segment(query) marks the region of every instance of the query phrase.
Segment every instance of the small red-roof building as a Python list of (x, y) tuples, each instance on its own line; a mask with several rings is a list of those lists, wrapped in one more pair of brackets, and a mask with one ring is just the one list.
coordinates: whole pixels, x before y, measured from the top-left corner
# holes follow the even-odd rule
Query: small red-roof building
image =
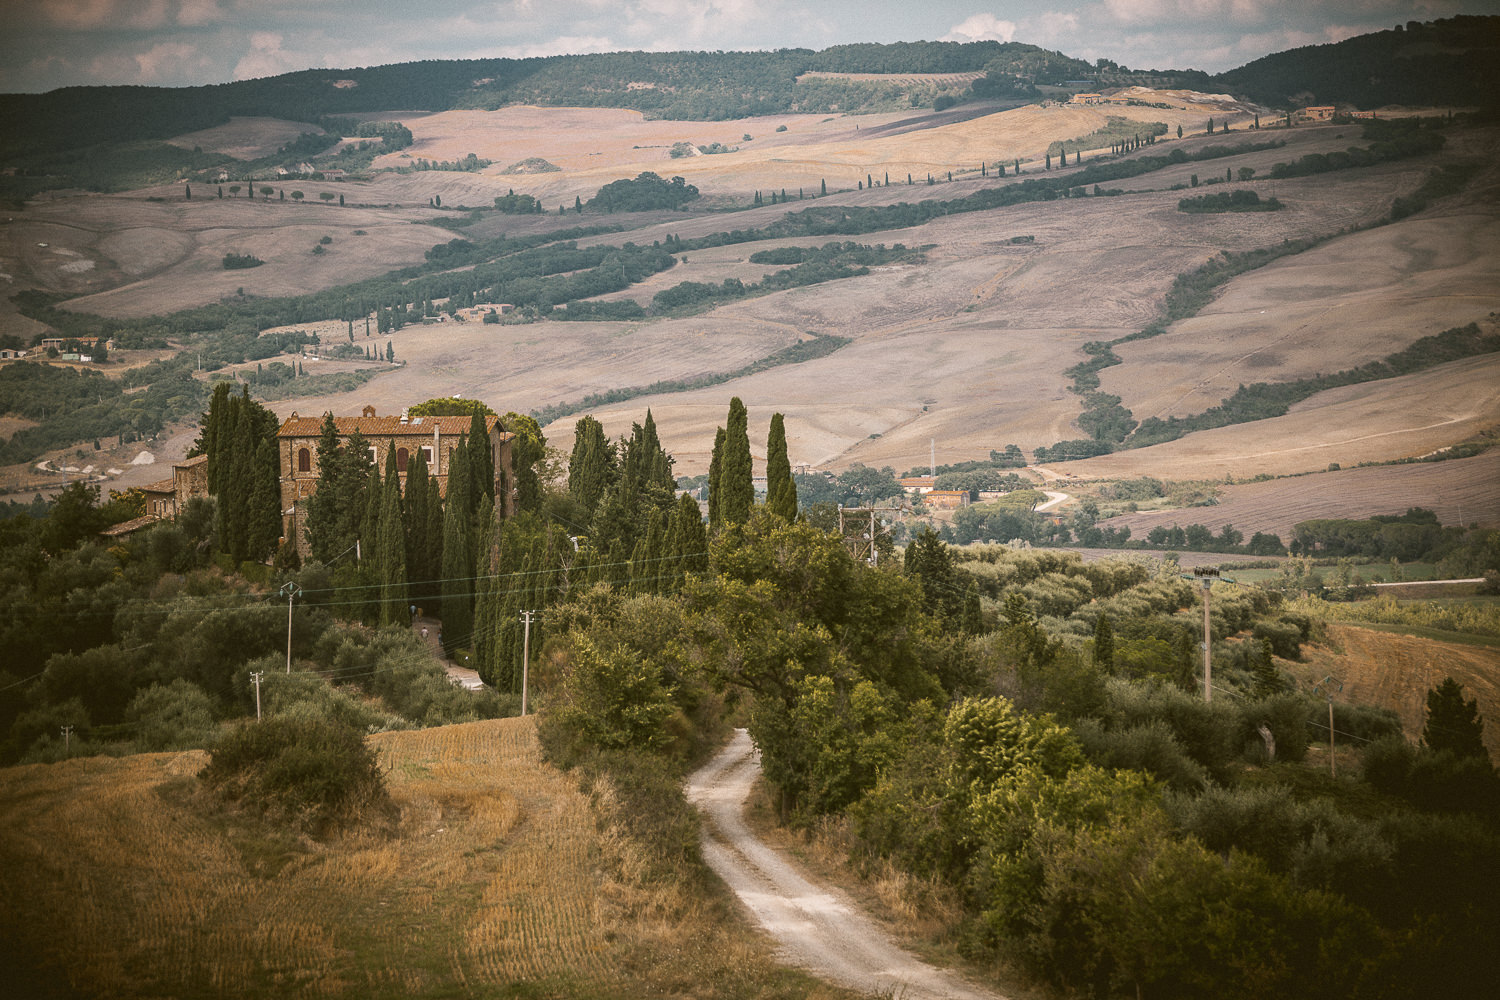
[(926, 492), (921, 498), (923, 503), (931, 507), (942, 509), (957, 509), (968, 505), (970, 498), (969, 490), (939, 490), (935, 489)]
[[(383, 471), (388, 453), (394, 448), (396, 469), (404, 490), (408, 462), (419, 451), (423, 452), (429, 474), (436, 477), (441, 495), (445, 495), (451, 453), (473, 426), (471, 416), (377, 416), (374, 407), (366, 406), (360, 417), (333, 417), (341, 445), (357, 432), (364, 438), (375, 466)], [(301, 556), (309, 552), (305, 534), (306, 502), (316, 491), (319, 474), (317, 451), (325, 416), (303, 417), (294, 412), (278, 430), (278, 451), (284, 538), (293, 539)], [(496, 473), (491, 489), (499, 516), (514, 514), (513, 434), (501, 430), (498, 416), (483, 417)]]

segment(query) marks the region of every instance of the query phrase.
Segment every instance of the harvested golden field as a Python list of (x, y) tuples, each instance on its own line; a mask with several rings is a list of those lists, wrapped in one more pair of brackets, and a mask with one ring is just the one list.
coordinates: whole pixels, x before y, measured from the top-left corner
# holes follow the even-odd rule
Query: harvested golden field
[[(640, 397), (595, 410), (610, 435), (624, 433), (650, 407), (681, 474), (701, 472), (731, 395), (747, 402), (757, 452), (772, 412), (786, 413), (791, 460), (837, 470), (855, 462), (903, 469), (925, 464), (933, 444), (942, 463), (979, 458), (1012, 442), (1028, 449), (1079, 436), (1080, 401), (1064, 375), (1088, 341), (1123, 337), (1154, 321), (1173, 279), (1218, 255), (1344, 231), (1376, 222), (1442, 158), (1427, 157), (1291, 180), (1263, 180), (1275, 163), (1363, 143), (1354, 125), (1246, 131), (1247, 112), (1220, 95), (1140, 93), (1171, 107), (1034, 106), (972, 115), (788, 116), (718, 123), (649, 121), (630, 111), (526, 108), (391, 116), (407, 122), (417, 139), (407, 156), (454, 160), (472, 152), (495, 163), (479, 173), (425, 171), (336, 184), (297, 182), (312, 201), (323, 188), (346, 195), (348, 207), (241, 199), (181, 201), (179, 189), (37, 202), (0, 231), (0, 267), (20, 284), (80, 294), (70, 305), (111, 315), (137, 315), (196, 304), (314, 290), (416, 262), (435, 243), (613, 222), (624, 229), (584, 243), (642, 243), (767, 225), (802, 207), (860, 207), (959, 197), (1017, 181), (978, 175), (978, 163), (1019, 158), (1031, 178), (1048, 143), (1085, 135), (1117, 115), (1167, 123), (1175, 136), (1150, 152), (1276, 140), (1285, 146), (1169, 167), (1124, 183), (1118, 198), (1067, 198), (936, 218), (920, 225), (838, 238), (926, 247), (926, 262), (876, 268), (871, 274), (734, 302), (695, 316), (622, 323), (407, 327), (390, 338), (405, 367), (348, 394), (277, 402), (277, 413), (355, 412), (367, 403), (388, 414), (419, 400), (457, 392), (523, 412), (601, 392), (733, 371), (813, 333), (850, 338), (836, 354), (689, 392)], [(1121, 395), (1138, 418), (1210, 406), (1241, 381), (1302, 377), (1389, 353), (1424, 335), (1500, 311), (1496, 263), (1500, 171), (1488, 167), (1464, 194), (1398, 224), (1346, 235), (1223, 286), (1207, 309), (1156, 339), (1121, 346), (1122, 365), (1102, 371), (1103, 390)], [(1478, 358), (1411, 377), (1323, 394), (1278, 419), (1194, 434), (1181, 441), (1058, 468), (1066, 473), (1196, 478), (1294, 473), (1421, 454), (1472, 436), (1496, 424), (1495, 369)], [(492, 216), (459, 232), (412, 224), (455, 215), (428, 206), (484, 205), (511, 189), (567, 206), (609, 182), (648, 169), (684, 177), (706, 193), (691, 211), (608, 216)], [(677, 266), (617, 296), (643, 300), (680, 282), (754, 281), (773, 268), (749, 263), (754, 244), (685, 253)], [(1242, 186), (1285, 202), (1282, 212), (1215, 216), (1177, 212), (1178, 186), (1228, 171), (1256, 171)], [(1500, 131), (1456, 133), (1455, 153), (1494, 163)], [(733, 212), (712, 211), (785, 187), (794, 202)], [(739, 145), (739, 152), (671, 159), (672, 143)], [(255, 270), (224, 272), (219, 261), (231, 249), (267, 260)], [(534, 156), (559, 166), (553, 173), (504, 174), (506, 167)], [(574, 415), (547, 428), (550, 442), (567, 449)], [(1231, 135), (1202, 135), (1207, 117), (1241, 123)], [(796, 188), (816, 192), (826, 177), (832, 195), (797, 203)], [(334, 238), (323, 256), (310, 253), (323, 234)]]
[(1290, 541), (1292, 527), (1299, 521), (1320, 518), (1366, 518), (1379, 514), (1400, 514), (1415, 506), (1432, 509), (1444, 524), (1500, 525), (1500, 448), (1492, 448), (1476, 457), (1438, 462), (1356, 468), (1221, 487), (1217, 505), (1121, 515), (1102, 523), (1113, 528), (1128, 526), (1136, 539), (1157, 526), (1204, 524), (1217, 533), (1224, 524), (1231, 524), (1248, 537), (1257, 531), (1277, 534), (1285, 543)]
[(1336, 698), (1346, 703), (1357, 703), (1392, 709), (1399, 714), (1407, 739), (1419, 741), (1426, 718), (1426, 692), (1450, 676), (1464, 687), (1465, 697), (1477, 701), (1480, 715), (1485, 719), (1485, 743), (1493, 759), (1500, 760), (1500, 650), (1401, 635), (1348, 625), (1328, 624), (1326, 642), (1306, 648), (1304, 662), (1283, 664), (1305, 690), (1331, 675), (1344, 685)]
[[(0, 914), (9, 989), (95, 996), (279, 995), (316, 997), (447, 996), (472, 993), (559, 997), (809, 995), (805, 979), (774, 968), (762, 947), (716, 904), (695, 897), (690, 887), (645, 885), (637, 849), (599, 815), (573, 779), (541, 763), (532, 719), (510, 719), (373, 736), (400, 817), (397, 835), (352, 834), (325, 844), (301, 841), (211, 810), (193, 777), (208, 759), (200, 752), (83, 759), (0, 770), (0, 853), (11, 900)], [(812, 995), (841, 996), (816, 986)]]

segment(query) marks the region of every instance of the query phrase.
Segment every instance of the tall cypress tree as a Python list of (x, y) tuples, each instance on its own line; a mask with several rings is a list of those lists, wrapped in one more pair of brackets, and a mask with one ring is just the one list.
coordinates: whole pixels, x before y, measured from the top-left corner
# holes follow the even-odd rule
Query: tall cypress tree
[(247, 551), (251, 559), (262, 560), (274, 551), (282, 529), (277, 451), (269, 437), (262, 436), (257, 444), (254, 462), (254, 479), (248, 496)]
[(440, 587), (436, 582), (441, 578), (443, 560), (444, 510), (440, 489), (436, 476), (429, 474), (427, 493), (429, 500), (428, 505), (425, 538), (428, 547), (423, 559), (424, 578), (428, 583), (421, 595), (431, 606), (439, 601), (441, 593)]
[(724, 448), (719, 477), (719, 482), (722, 493), (719, 508), (720, 519), (725, 525), (742, 524), (748, 520), (754, 497), (752, 464), (748, 434), (748, 417), (746, 409), (739, 397), (733, 397), (730, 402)]
[(679, 498), (673, 525), (676, 538), (674, 550), (680, 570), (683, 574), (704, 572), (707, 568), (708, 538), (698, 503), (686, 493)]
[(445, 652), (450, 655), (456, 648), (468, 646), (471, 639), (473, 616), (472, 516), (469, 512), (471, 494), (467, 448), (457, 447), (450, 453), (446, 496), (444, 505), (441, 615), (443, 623), (442, 635)]
[(570, 493), (582, 506), (591, 519), (604, 494), (613, 481), (614, 465), (614, 452), (598, 420), (590, 415), (577, 420), (575, 427), (575, 440), (569, 463), (568, 489)]
[(380, 581), (380, 621), (382, 625), (409, 624), (406, 565), (406, 543), (401, 503), (400, 482), (396, 466), (395, 449), (393, 442), (388, 449), (381, 494), (381, 499), (375, 549), (375, 563)]
[(209, 408), (204, 417), (197, 450), (207, 456), (206, 463), (207, 488), (210, 493), (217, 495), (219, 488), (218, 478), (219, 466), (224, 454), (220, 439), (227, 416), (227, 411), (231, 402), (230, 383), (221, 381), (214, 387)]
[(717, 428), (708, 474), (709, 481), (708, 518), (710, 531), (717, 532), (722, 524), (722, 496), (721, 483), (726, 432), (723, 427)]
[[(406, 545), (406, 571), (409, 582), (416, 586), (432, 579), (436, 574), (429, 568), (428, 559), (432, 546), (427, 536), (429, 523), (429, 503), (433, 502), (428, 493), (428, 475), (425, 453), (418, 447), (408, 462), (403, 510)], [(414, 588), (413, 597), (422, 595), (422, 588), (418, 586)]]
[(495, 491), (495, 469), (492, 445), (485, 427), (484, 417), (477, 408), (473, 413), (467, 439), (470, 478), (472, 490), (472, 502), (476, 511), (481, 497), (488, 495), (493, 499)]
[(775, 413), (771, 419), (767, 448), (767, 507), (770, 512), (786, 521), (796, 519), (798, 500), (788, 455), (783, 413)]

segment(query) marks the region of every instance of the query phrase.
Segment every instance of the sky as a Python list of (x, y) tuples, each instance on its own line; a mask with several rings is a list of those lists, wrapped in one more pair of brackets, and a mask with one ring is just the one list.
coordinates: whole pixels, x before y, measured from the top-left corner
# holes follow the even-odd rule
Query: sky
[(1404, 23), (1467, 14), (1500, 14), (1500, 0), (1017, 0), (987, 5), (975, 0), (0, 0), (0, 92), (38, 92), (75, 85), (189, 86), (268, 76), (308, 68), (351, 68), (427, 59), (518, 57), (628, 50), (762, 50), (793, 47), (817, 49), (852, 42), (1000, 40), (1029, 43), (1092, 61), (1104, 57), (1134, 69), (1194, 68), (1216, 73), (1286, 48), (1327, 43)]

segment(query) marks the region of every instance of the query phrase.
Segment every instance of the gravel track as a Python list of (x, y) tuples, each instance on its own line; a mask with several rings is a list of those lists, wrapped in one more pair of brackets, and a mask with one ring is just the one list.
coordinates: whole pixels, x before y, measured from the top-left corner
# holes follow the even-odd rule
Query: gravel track
[(743, 806), (760, 771), (759, 754), (743, 728), (720, 753), (688, 780), (687, 796), (705, 818), (702, 849), (706, 862), (730, 887), (756, 920), (775, 940), (781, 960), (848, 988), (912, 1000), (1004, 1000), (1003, 995), (971, 985), (953, 973), (928, 965), (899, 948), (854, 902), (834, 889), (811, 882), (784, 857), (756, 838), (743, 819)]

